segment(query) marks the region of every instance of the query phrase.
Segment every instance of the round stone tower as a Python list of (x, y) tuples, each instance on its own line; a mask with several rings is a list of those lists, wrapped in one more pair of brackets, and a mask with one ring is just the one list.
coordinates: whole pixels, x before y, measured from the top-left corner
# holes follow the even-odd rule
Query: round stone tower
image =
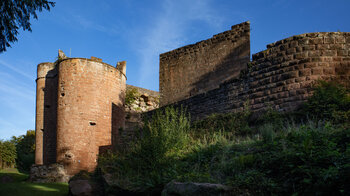
[(82, 170), (93, 171), (97, 164), (97, 158), (99, 153), (108, 149), (112, 149), (117, 142), (119, 129), (124, 127), (125, 123), (124, 105), (126, 82), (126, 62), (118, 62), (117, 67), (104, 63), (98, 58), (92, 57), (91, 59), (81, 58), (67, 58), (62, 51), (59, 51), (59, 59), (54, 63), (42, 63), (38, 65), (36, 112), (36, 142), (35, 163), (38, 165), (46, 165), (54, 163), (59, 163), (63, 165), (68, 175), (73, 175)]
[(118, 133), (118, 129), (124, 127), (124, 103), (126, 80), (125, 72), (119, 70), (126, 70), (120, 67), (117, 68), (102, 62), (99, 59), (93, 58), (95, 60), (80, 58), (70, 58), (61, 61), (58, 66), (58, 85), (57, 116), (57, 162), (63, 164), (68, 174), (74, 174), (82, 170), (86, 170), (90, 171), (94, 170), (97, 163), (97, 156), (100, 150), (112, 145), (113, 141)]

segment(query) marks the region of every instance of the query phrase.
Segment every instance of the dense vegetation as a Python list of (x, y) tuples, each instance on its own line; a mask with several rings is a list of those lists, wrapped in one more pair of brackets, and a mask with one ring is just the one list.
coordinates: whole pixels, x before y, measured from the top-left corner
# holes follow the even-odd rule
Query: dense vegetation
[(350, 189), (347, 185), (350, 180), (350, 135), (349, 116), (350, 96), (347, 90), (334, 84), (321, 82), (310, 99), (300, 111), (293, 114), (282, 114), (269, 109), (260, 119), (252, 121), (248, 107), (244, 112), (232, 114), (221, 114), (213, 115), (203, 121), (191, 123), (185, 111), (168, 108), (158, 112), (151, 120), (146, 121), (139, 137), (128, 151), (106, 154), (99, 158), (99, 171), (112, 174), (114, 187), (109, 187), (111, 192), (126, 190), (134, 192), (156, 191), (161, 189), (170, 180), (183, 181), (222, 183), (234, 187), (237, 193), (257, 195), (309, 195), (350, 195)]
[(35, 131), (33, 130), (28, 130), (25, 135), (17, 136), (19, 137), (13, 136), (11, 140), (7, 141), (0, 141), (0, 169), (5, 168), (17, 167), (21, 172), (28, 172), (30, 168), (31, 165), (34, 164), (35, 142)]

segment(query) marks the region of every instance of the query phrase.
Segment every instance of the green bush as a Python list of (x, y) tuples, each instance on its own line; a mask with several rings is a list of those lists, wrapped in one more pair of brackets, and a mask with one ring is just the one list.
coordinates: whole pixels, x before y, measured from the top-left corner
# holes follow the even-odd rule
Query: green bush
[(176, 162), (182, 155), (182, 151), (187, 150), (186, 147), (190, 141), (188, 135), (190, 128), (190, 123), (183, 110), (177, 110), (173, 108), (165, 108), (165, 109), (156, 113), (151, 120), (146, 121), (138, 140), (132, 145), (132, 149), (125, 153), (121, 152), (114, 154), (113, 153), (102, 156), (99, 157), (99, 166), (103, 172), (110, 172), (115, 176), (116, 184), (124, 189), (138, 192), (147, 190), (149, 188), (156, 187), (165, 183), (176, 177)]
[(194, 137), (201, 137), (205, 135), (210, 135), (214, 133), (223, 132), (230, 138), (233, 138), (237, 136), (246, 136), (252, 134), (253, 132), (249, 125), (249, 120), (251, 113), (247, 105), (242, 112), (233, 113), (219, 114), (213, 114), (203, 120), (195, 121), (192, 126), (192, 132)]
[(139, 93), (137, 89), (135, 88), (129, 88), (126, 90), (125, 99), (125, 103), (126, 105), (130, 105), (136, 100), (139, 95)]
[(11, 167), (12, 167), (15, 165), (16, 155), (16, 148), (14, 143), (10, 141), (1, 141), (0, 139), (0, 169)]
[(17, 167), (20, 172), (29, 172), (31, 165), (34, 164), (35, 160), (35, 131), (33, 130), (28, 130), (25, 135), (22, 135), (18, 137), (14, 136), (12, 138), (12, 142), (15, 143), (16, 147), (17, 155), (16, 163)]
[(304, 107), (305, 113), (309, 115), (318, 119), (323, 119), (339, 121), (345, 122), (350, 119), (349, 113), (350, 107), (350, 96), (349, 91), (340, 85), (336, 83), (332, 82), (319, 81), (319, 84), (314, 88), (314, 93), (308, 100)]

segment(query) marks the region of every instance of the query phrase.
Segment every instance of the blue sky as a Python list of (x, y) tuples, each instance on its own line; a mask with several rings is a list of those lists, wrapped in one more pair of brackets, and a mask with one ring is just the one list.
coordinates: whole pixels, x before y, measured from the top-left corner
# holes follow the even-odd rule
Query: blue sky
[(62, 49), (68, 56), (89, 58), (93, 56), (101, 58), (105, 62), (115, 66), (118, 61), (127, 60), (127, 83), (154, 90), (158, 90), (159, 54), (189, 44), (209, 38), (213, 35), (230, 29), (231, 26), (248, 20), (251, 22), (251, 50), (253, 54), (265, 49), (267, 44), (298, 34), (313, 32), (335, 31), (350, 32), (350, 0), (206, 0), (72, 0), (59, 0), (50, 12), (45, 11), (39, 14), (39, 20), (32, 20), (32, 26), (33, 32), (21, 32), (16, 43), (4, 53), (0, 54), (0, 139), (8, 139), (14, 135), (18, 136), (35, 127), (35, 93), (36, 65), (42, 62), (51, 62), (55, 61), (58, 49)]

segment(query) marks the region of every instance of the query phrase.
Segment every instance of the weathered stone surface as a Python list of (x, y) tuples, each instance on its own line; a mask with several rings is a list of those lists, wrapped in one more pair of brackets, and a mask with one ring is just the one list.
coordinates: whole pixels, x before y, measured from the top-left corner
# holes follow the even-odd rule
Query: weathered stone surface
[[(203, 119), (213, 113), (224, 113), (242, 111), (244, 108), (244, 102), (248, 102), (250, 110), (253, 112), (263, 111), (270, 107), (273, 109), (284, 112), (292, 111), (301, 106), (313, 92), (312, 88), (316, 84), (318, 80), (332, 80), (340, 83), (350, 88), (350, 60), (349, 56), (350, 52), (348, 33), (334, 32), (328, 33), (309, 33), (291, 37), (268, 45), (268, 49), (253, 55), (253, 60), (247, 65), (248, 69), (241, 72), (240, 78), (226, 81), (223, 80), (219, 81), (220, 86), (204, 92), (189, 96), (181, 91), (182, 86), (176, 84), (174, 88), (179, 90), (179, 92), (170, 91), (162, 95), (161, 102), (166, 103), (173, 99), (174, 94), (179, 101), (172, 104), (177, 107), (185, 106), (191, 115), (191, 120)], [(182, 65), (188, 69), (193, 69), (197, 71), (198, 64), (203, 64), (201, 56), (193, 60), (193, 62), (182, 61), (162, 71), (172, 73), (182, 73)], [(162, 94), (162, 88), (169, 88), (175, 80), (170, 77), (170, 79), (164, 78), (160, 82), (160, 89)], [(161, 62), (165, 65), (172, 64), (171, 57), (163, 57), (161, 54)], [(201, 55), (205, 55), (209, 57), (209, 61), (215, 62), (212, 51), (204, 51)], [(178, 56), (181, 56), (182, 47), (166, 54), (170, 55), (175, 51), (179, 52)], [(177, 79), (181, 81), (186, 79), (178, 74)], [(335, 40), (339, 41), (333, 45), (327, 42), (336, 42)], [(228, 54), (227, 58), (230, 59), (230, 55), (236, 54)], [(214, 80), (212, 84), (217, 84)]]
[(67, 59), (67, 57), (63, 51), (59, 49), (58, 52), (58, 56), (59, 60)]
[(201, 183), (195, 183), (191, 182), (183, 183), (173, 181), (169, 183), (164, 187), (164, 188), (161, 195), (164, 196), (225, 196), (234, 195), (233, 188), (231, 187), (219, 184)]
[(30, 176), (29, 181), (34, 182), (42, 183), (61, 182), (68, 182), (70, 177), (66, 172), (63, 166), (64, 165), (56, 164), (53, 164), (49, 165), (33, 165), (30, 170)]
[(122, 148), (127, 148), (128, 144), (135, 139), (136, 133), (142, 125), (141, 113), (153, 110), (159, 107), (159, 94), (158, 92), (145, 89), (130, 85), (126, 85), (128, 90), (133, 89), (137, 89), (137, 94), (133, 102), (125, 105), (125, 126), (122, 131), (119, 131), (119, 136), (118, 145), (122, 146)]
[(71, 180), (69, 183), (69, 195), (74, 196), (93, 196), (93, 190), (92, 186), (89, 181), (90, 180), (83, 180), (77, 179), (79, 180)]
[(246, 69), (246, 65), (249, 61), (250, 57), (250, 22), (245, 22), (240, 24), (232, 26), (231, 30), (215, 35), (211, 38), (191, 45), (186, 46), (161, 54), (160, 55), (159, 80), (159, 89), (161, 97), (160, 104), (162, 106), (182, 100), (208, 91), (219, 87), (222, 82), (239, 77), (240, 71)]

